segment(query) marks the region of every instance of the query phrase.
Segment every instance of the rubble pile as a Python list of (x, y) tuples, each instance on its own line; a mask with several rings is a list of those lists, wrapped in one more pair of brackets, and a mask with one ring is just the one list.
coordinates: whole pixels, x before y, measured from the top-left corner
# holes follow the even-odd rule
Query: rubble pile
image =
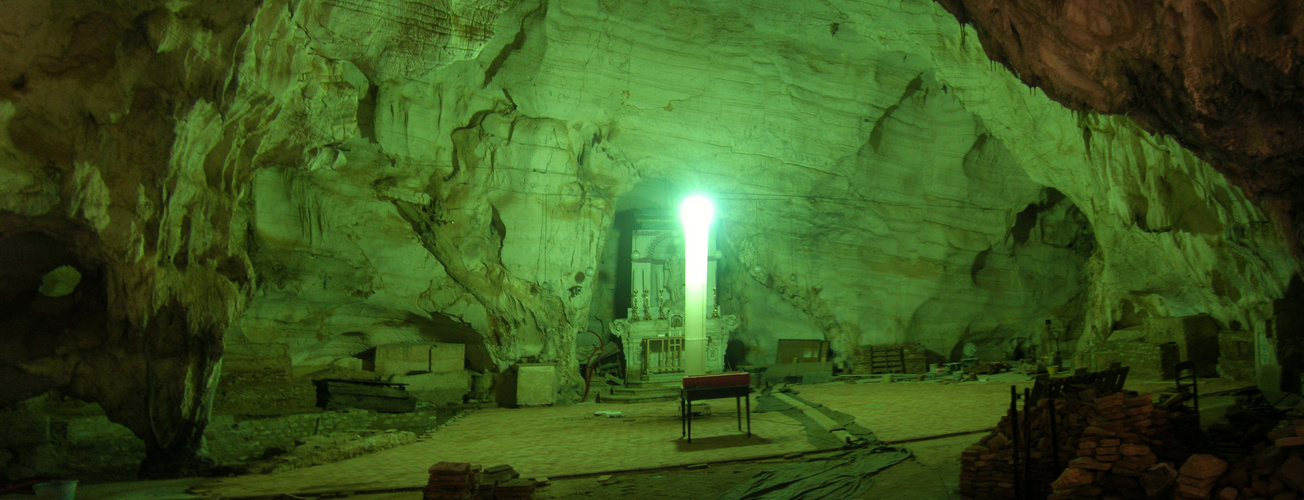
[[(1017, 469), (1020, 482), (1030, 479), (1033, 484), (1046, 485), (1058, 476), (1064, 462), (1075, 455), (1077, 439), (1096, 410), (1090, 399), (1095, 391), (1086, 391), (1060, 399), (1041, 399), (1030, 411), (1026, 407), (1018, 416), (1018, 430), (1009, 415), (1004, 416), (993, 431), (963, 451), (961, 457), (960, 491), (963, 499), (992, 499), (1015, 498), (1016, 469), (1014, 455), (1016, 451), (1023, 456), (1025, 443), (1019, 442), (1016, 450), (1014, 440), (1016, 430), (1021, 439), (1031, 431), (1031, 462), (1027, 464), (1020, 462)], [(1055, 404), (1056, 422), (1056, 436), (1050, 435), (1050, 404)], [(1053, 438), (1058, 445), (1059, 465), (1052, 459), (1051, 444)]]
[(459, 462), (439, 462), (429, 468), (429, 480), (423, 491), (425, 500), (527, 500), (533, 498), (536, 481), (528, 479), (521, 479), (518, 474), (511, 466), (501, 465), (485, 469), (475, 464)]
[(1183, 496), (1179, 498), (1232, 500), (1261, 498), (1276, 500), (1292, 500), (1304, 497), (1304, 419), (1297, 418), (1284, 421), (1277, 429), (1267, 433), (1268, 441), (1257, 444), (1248, 456), (1228, 467), (1224, 465), (1225, 473), (1216, 478), (1216, 487), (1211, 480), (1209, 489), (1190, 490), (1190, 496)]
[(1175, 478), (1171, 466), (1157, 465), (1160, 461), (1159, 451), (1177, 440), (1161, 438), (1170, 434), (1168, 411), (1153, 404), (1150, 394), (1139, 396), (1121, 392), (1095, 399), (1096, 414), (1090, 418), (1077, 443), (1076, 457), (1069, 461), (1068, 466), (1051, 486), (1053, 490), (1052, 499), (1066, 499), (1111, 497), (1140, 499), (1157, 497), (1171, 488)]
[[(1089, 389), (1057, 398), (1044, 398), (1019, 413), (1019, 442), (1017, 450), (1012, 442), (1014, 427), (1009, 416), (1004, 417), (993, 432), (962, 452), (960, 487), (962, 498), (975, 500), (1015, 498), (1017, 489), (1030, 492), (1035, 497), (1066, 499), (1111, 497), (1122, 498), (1153, 498), (1172, 488), (1179, 474), (1170, 464), (1184, 459), (1191, 453), (1177, 436), (1184, 432), (1189, 415), (1181, 405), (1181, 397), (1171, 397), (1156, 405), (1149, 394), (1141, 395), (1127, 391), (1097, 398), (1094, 390)], [(1055, 419), (1054, 434), (1051, 427), (1049, 407), (1053, 403)], [(1024, 444), (1024, 435), (1031, 435), (1031, 443)], [(1019, 452), (1017, 471), (1013, 453)]]

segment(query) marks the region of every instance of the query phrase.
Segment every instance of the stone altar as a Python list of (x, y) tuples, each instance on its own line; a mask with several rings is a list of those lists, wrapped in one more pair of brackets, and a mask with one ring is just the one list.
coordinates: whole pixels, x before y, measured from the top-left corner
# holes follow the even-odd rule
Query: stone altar
[[(620, 338), (623, 345), (626, 364), (626, 383), (676, 381), (683, 377), (683, 370), (678, 361), (682, 351), (683, 327), (681, 312), (664, 319), (642, 320), (618, 319), (613, 321), (612, 330)], [(708, 317), (706, 321), (707, 344), (705, 353), (707, 374), (724, 372), (724, 357), (729, 335), (739, 327), (740, 323), (736, 315), (724, 315), (717, 317)], [(678, 350), (673, 346), (678, 340)]]

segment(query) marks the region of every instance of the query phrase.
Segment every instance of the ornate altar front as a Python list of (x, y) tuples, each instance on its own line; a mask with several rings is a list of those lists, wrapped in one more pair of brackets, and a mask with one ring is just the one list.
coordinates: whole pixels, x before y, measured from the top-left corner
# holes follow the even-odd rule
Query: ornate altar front
[[(623, 344), (626, 363), (626, 380), (632, 382), (652, 382), (677, 381), (683, 378), (682, 356), (684, 334), (681, 314), (662, 319), (640, 320), (618, 319), (613, 321), (612, 328)], [(705, 355), (707, 373), (719, 373), (724, 371), (724, 355), (730, 333), (738, 328), (739, 320), (734, 314), (715, 317), (708, 317), (706, 321), (707, 342)]]
[[(628, 270), (629, 307), (624, 311), (626, 318), (613, 320), (612, 331), (621, 339), (626, 360), (626, 380), (632, 382), (680, 381), (684, 374), (683, 364), (685, 297), (685, 259), (682, 227), (676, 218), (664, 212), (648, 211), (637, 214), (627, 235), (630, 253), (624, 256)], [(739, 327), (739, 320), (734, 315), (721, 315), (717, 293), (717, 265), (722, 256), (716, 251), (713, 237), (708, 239), (706, 344), (705, 351), (707, 373), (718, 373), (724, 370), (724, 355), (730, 333)]]

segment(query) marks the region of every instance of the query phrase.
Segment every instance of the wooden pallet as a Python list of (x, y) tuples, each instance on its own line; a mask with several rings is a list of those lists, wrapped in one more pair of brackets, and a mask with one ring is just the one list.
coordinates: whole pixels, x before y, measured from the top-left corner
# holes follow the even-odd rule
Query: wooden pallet
[(860, 373), (880, 374), (897, 373), (925, 373), (927, 369), (926, 351), (920, 344), (907, 344), (905, 345), (869, 346), (855, 349), (855, 372)]

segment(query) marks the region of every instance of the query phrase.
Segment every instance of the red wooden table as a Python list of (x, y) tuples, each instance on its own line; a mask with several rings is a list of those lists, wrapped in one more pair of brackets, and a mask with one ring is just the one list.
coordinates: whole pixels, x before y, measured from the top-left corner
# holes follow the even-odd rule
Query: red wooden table
[[(693, 401), (734, 397), (736, 401), (739, 430), (742, 430), (743, 415), (746, 414), (748, 438), (751, 436), (750, 423), (750, 400), (749, 395), (751, 391), (749, 372), (732, 373), (694, 376), (684, 377), (680, 395), (681, 436), (686, 437), (687, 442), (691, 443), (691, 405)], [(742, 411), (745, 399), (746, 411)]]

